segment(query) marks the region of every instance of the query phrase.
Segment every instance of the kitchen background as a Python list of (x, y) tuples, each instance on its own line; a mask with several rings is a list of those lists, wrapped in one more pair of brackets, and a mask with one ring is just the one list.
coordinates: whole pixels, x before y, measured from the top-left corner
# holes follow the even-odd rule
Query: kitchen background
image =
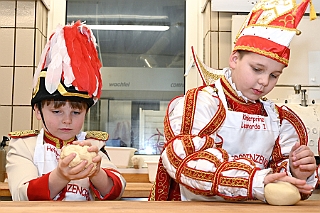
[[(106, 0), (102, 1), (28, 0), (8, 0), (0, 2), (0, 71), (2, 82), (0, 86), (0, 135), (6, 135), (11, 131), (40, 128), (40, 123), (35, 120), (30, 104), (32, 88), (32, 75), (38, 63), (40, 55), (48, 37), (59, 23), (63, 24), (80, 19), (91, 25), (140, 25), (165, 26), (170, 27), (163, 31), (146, 31), (92, 30), (97, 38), (99, 54), (103, 64), (102, 73), (104, 85), (102, 99), (88, 114), (84, 130), (106, 130), (110, 135), (109, 145), (133, 147), (137, 148), (139, 154), (158, 154), (163, 144), (163, 118), (168, 101), (177, 95), (182, 95), (186, 89), (200, 85), (201, 81), (196, 69), (192, 67), (191, 46), (194, 46), (197, 53), (207, 65), (216, 68), (228, 67), (228, 59), (233, 43), (234, 38), (245, 16), (256, 1), (235, 0), (166, 0), (162, 1), (152, 0)], [(299, 26), (302, 33), (299, 37), (296, 36), (291, 44), (292, 51), (290, 64), (278, 82), (279, 86), (267, 97), (281, 104), (288, 104), (297, 111), (308, 127), (313, 151), (317, 153), (319, 134), (319, 110), (318, 103), (320, 99), (320, 49), (319, 37), (320, 33), (320, 19), (310, 22), (307, 15)], [(302, 85), (300, 93), (295, 95), (294, 84)], [(301, 98), (305, 91), (306, 97), (306, 106), (301, 106)], [(314, 1), (316, 11), (320, 13), (320, 1)], [(185, 71), (189, 71), (188, 77), (184, 76)]]

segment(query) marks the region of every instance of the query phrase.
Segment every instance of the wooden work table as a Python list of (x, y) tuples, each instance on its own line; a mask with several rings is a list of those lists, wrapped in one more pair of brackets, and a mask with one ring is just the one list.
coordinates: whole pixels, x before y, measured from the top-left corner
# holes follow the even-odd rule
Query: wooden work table
[(41, 201), (22, 201), (18, 202), (8, 201), (0, 201), (0, 212), (21, 213), (19, 212), (30, 213), (38, 213), (69, 212), (107, 212), (118, 213), (122, 212), (135, 213), (145, 213), (150, 212), (154, 213), (173, 212), (177, 213), (194, 212), (208, 213), (217, 212), (231, 213), (238, 212), (236, 213), (257, 212), (261, 213), (280, 212), (291, 212), (289, 213), (302, 212), (319, 212), (320, 206), (320, 201), (310, 200), (308, 201), (300, 201), (296, 206), (274, 206), (263, 203), (259, 201), (255, 202), (229, 203), (231, 202), (181, 202), (177, 201), (167, 202), (125, 201), (111, 201), (77, 202)]
[[(124, 193), (122, 197), (125, 198), (147, 198), (149, 195), (152, 185), (149, 181), (149, 183), (137, 183), (127, 182), (127, 184)], [(9, 190), (8, 183), (0, 182), (0, 197), (11, 197), (10, 191)]]
[(6, 182), (0, 182), (0, 197), (11, 197), (11, 194), (9, 190), (8, 183)]
[[(149, 195), (152, 185), (149, 181), (147, 170), (145, 169), (136, 170), (132, 169), (124, 169), (122, 173), (123, 177), (125, 178), (127, 182), (126, 187), (124, 193), (122, 197), (125, 198), (147, 198)], [(8, 183), (6, 182), (0, 182), (0, 201), (2, 196), (7, 198), (12, 196), (9, 190)], [(126, 172), (127, 170), (131, 172)]]

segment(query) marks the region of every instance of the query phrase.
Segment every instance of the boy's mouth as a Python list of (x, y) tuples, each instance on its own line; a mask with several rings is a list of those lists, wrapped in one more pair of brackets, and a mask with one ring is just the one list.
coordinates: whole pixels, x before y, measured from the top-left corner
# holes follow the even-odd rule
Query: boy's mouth
[(73, 129), (68, 128), (60, 128), (60, 130), (65, 131), (69, 131)]
[(257, 89), (253, 89), (253, 93), (256, 95), (259, 95), (263, 93), (263, 91)]

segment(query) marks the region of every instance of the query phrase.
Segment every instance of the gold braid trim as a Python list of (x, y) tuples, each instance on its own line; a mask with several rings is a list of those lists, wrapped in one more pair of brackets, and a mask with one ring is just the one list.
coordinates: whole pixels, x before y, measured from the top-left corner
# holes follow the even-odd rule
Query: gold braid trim
[(196, 105), (197, 96), (199, 89), (200, 88), (193, 88), (195, 89), (188, 90), (185, 96), (184, 106), (184, 110), (182, 118), (183, 118), (181, 126), (181, 134), (191, 134), (191, 130), (193, 125), (195, 111)]
[(174, 151), (173, 145), (172, 141), (170, 142), (169, 142), (167, 147), (166, 148), (166, 152), (171, 165), (175, 168), (177, 169), (182, 161), (182, 159), (177, 155), (176, 154)]
[(204, 79), (206, 84), (207, 85), (211, 84), (220, 78), (224, 76), (225, 75), (221, 75), (214, 73), (210, 72), (209, 70), (205, 68), (202, 62), (199, 58), (200, 57), (196, 56), (198, 63), (199, 61), (198, 65), (200, 66), (200, 69), (203, 74)]
[(282, 110), (282, 114), (283, 118), (284, 119), (288, 120), (294, 127), (298, 134), (301, 146), (302, 145), (307, 145), (308, 141), (308, 138), (306, 129), (303, 123), (300, 119), (291, 109), (287, 108), (290, 111), (284, 110)]
[(202, 148), (198, 151), (203, 151), (209, 148), (214, 148), (215, 146), (215, 142), (213, 138), (212, 138), (208, 135), (205, 136), (206, 138), (205, 144), (201, 147)]
[[(216, 195), (218, 192), (218, 185), (230, 186), (232, 187), (234, 183), (235, 182), (230, 182), (226, 181), (227, 179), (224, 180), (224, 182), (223, 182), (223, 178), (226, 178), (221, 175), (223, 171), (225, 171), (235, 169), (245, 171), (249, 174), (252, 169), (250, 166), (243, 163), (237, 162), (225, 162), (217, 169), (216, 173), (220, 175), (216, 175), (213, 180), (213, 187), (216, 187), (212, 190), (215, 192)], [(238, 182), (237, 185), (242, 187), (246, 187), (248, 183), (247, 181), (241, 181), (243, 182)]]
[(206, 126), (198, 133), (199, 137), (201, 137), (202, 139), (203, 136), (210, 135), (217, 131), (217, 129), (221, 126), (224, 121), (226, 117), (226, 111), (220, 100), (220, 103), (217, 111), (214, 116)]
[[(59, 149), (63, 148), (61, 147), (62, 146), (60, 145), (65, 146), (75, 140), (75, 137), (72, 138), (68, 140), (62, 140), (58, 138), (51, 135), (45, 131), (44, 132), (44, 136), (52, 142), (56, 143), (55, 144), (55, 147)], [(60, 142), (61, 140), (62, 144)]]
[(156, 187), (156, 181), (155, 181), (152, 186), (149, 196), (148, 200), (151, 201), (156, 201), (155, 197)]
[(174, 139), (174, 134), (170, 125), (169, 116), (167, 113), (164, 118), (164, 133), (166, 141), (168, 141), (172, 140), (173, 137)]
[(226, 96), (231, 98), (231, 99), (237, 103), (244, 104), (251, 104), (251, 102), (246, 103), (246, 102), (242, 97), (238, 96), (236, 92), (228, 82), (226, 78), (224, 76), (222, 79), (221, 77), (221, 82), (223, 90)]
[(236, 46), (233, 51), (240, 50), (244, 50), (254, 52), (262, 55), (267, 56), (271, 58), (275, 59), (281, 62), (281, 63), (288, 64), (289, 60), (285, 58), (281, 57), (278, 55), (274, 53), (259, 49), (260, 48), (249, 47), (251, 46), (238, 45), (240, 46)]
[(188, 156), (182, 161), (177, 169), (176, 174), (176, 180), (180, 180), (182, 174), (187, 177), (191, 178), (195, 180), (204, 181), (210, 181), (212, 180), (215, 173), (210, 171), (211, 172), (202, 171), (191, 168), (186, 165), (188, 161), (202, 159), (207, 160), (215, 165), (215, 167), (219, 167), (221, 163), (221, 161), (214, 155), (210, 153), (205, 151), (201, 151)]
[(87, 131), (86, 134), (87, 132), (86, 137), (86, 139), (94, 139), (98, 140), (105, 141), (108, 139), (109, 135), (107, 132), (99, 131)]
[(192, 138), (193, 140), (194, 136), (188, 135), (183, 135), (182, 138), (181, 138), (184, 149), (185, 152), (187, 156), (195, 152), (195, 149), (194, 144)]
[(289, 158), (284, 156), (283, 156), (281, 152), (281, 147), (279, 143), (279, 136), (275, 142), (275, 143), (272, 153), (272, 161), (270, 162), (270, 166), (273, 170), (275, 172), (279, 172), (277, 168), (277, 162), (281, 161), (282, 160)]
[[(63, 96), (66, 96), (79, 97), (87, 99), (91, 98), (91, 96), (87, 94), (83, 94), (75, 92), (68, 92), (65, 88), (60, 82), (56, 90)], [(47, 73), (46, 71), (42, 71), (39, 76), (36, 87), (35, 87), (32, 95), (33, 99), (39, 91), (40, 83), (40, 79), (41, 77), (45, 78)]]
[(241, 178), (227, 177), (222, 176), (222, 177), (219, 178), (220, 182), (219, 185), (233, 187), (247, 188), (249, 180), (245, 178)]
[[(172, 129), (170, 125), (169, 115), (170, 111), (169, 113), (169, 107), (167, 107), (166, 113), (164, 119), (164, 133), (166, 140), (167, 141), (173, 140), (171, 139), (175, 137), (175, 136)], [(171, 100), (171, 101), (168, 106), (170, 106), (171, 103), (176, 99), (182, 96), (179, 96), (175, 98)]]
[(27, 137), (34, 136), (38, 135), (40, 131), (38, 130), (25, 130), (23, 131), (14, 131), (9, 133), (8, 135), (12, 138), (22, 138)]
[[(213, 180), (212, 191), (214, 194), (223, 197), (228, 200), (242, 200), (253, 199), (252, 192), (252, 183), (255, 172), (260, 169), (258, 168), (249, 166), (249, 165), (243, 163), (237, 162), (225, 162), (217, 169), (216, 174)], [(223, 194), (219, 193), (218, 188), (219, 185), (231, 187), (238, 187), (247, 189), (247, 195), (246, 197), (240, 196), (232, 198)], [(234, 169), (241, 170), (247, 172), (249, 176), (248, 178), (240, 178), (228, 177), (222, 176), (223, 171), (232, 170)]]

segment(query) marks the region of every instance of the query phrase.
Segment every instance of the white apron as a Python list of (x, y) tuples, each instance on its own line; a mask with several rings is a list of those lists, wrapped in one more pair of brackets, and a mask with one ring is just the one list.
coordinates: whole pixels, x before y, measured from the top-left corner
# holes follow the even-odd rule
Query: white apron
[[(280, 120), (275, 112), (273, 112), (269, 102), (263, 102), (264, 107), (269, 117), (265, 117), (260, 115), (255, 115), (239, 112), (229, 111), (228, 108), (226, 99), (220, 80), (219, 80), (214, 84), (218, 90), (218, 94), (226, 111), (226, 118), (221, 127), (216, 132), (223, 140), (222, 148), (226, 150), (231, 157), (230, 161), (234, 159), (245, 158), (249, 158), (255, 162), (256, 166), (262, 169), (266, 168), (270, 159), (275, 142), (280, 132)], [(182, 185), (180, 184), (181, 200), (208, 201), (220, 201), (225, 200), (221, 197), (217, 196), (207, 196), (197, 195), (190, 191)], [(241, 190), (235, 189), (235, 192), (241, 194)], [(220, 141), (220, 139), (216, 137), (215, 141)], [(257, 189), (260, 194), (264, 194)]]
[[(44, 144), (43, 140), (44, 136), (44, 131), (45, 130), (41, 129), (39, 135), (37, 136), (37, 140), (34, 155), (34, 162), (38, 169), (38, 173), (39, 177), (52, 171), (57, 167), (59, 158), (60, 157), (61, 149), (58, 149), (54, 146), (50, 144), (46, 143)], [(94, 200), (90, 192), (89, 185), (90, 187), (89, 178), (83, 178), (85, 179), (71, 181), (67, 184), (65, 198), (62, 200), (69, 201), (79, 201)], [(81, 133), (77, 136), (78, 140), (84, 140), (86, 133)], [(60, 196), (59, 194), (52, 200), (57, 200)]]
[(277, 115), (272, 109), (269, 102), (263, 102), (264, 107), (268, 115), (267, 117), (259, 115), (256, 115), (239, 112), (229, 111), (228, 108), (225, 95), (223, 92), (222, 86), (219, 79), (215, 84), (218, 90), (218, 94), (226, 110), (226, 118), (218, 133), (223, 139), (223, 143), (222, 147), (235, 159), (246, 157), (252, 159), (260, 169), (266, 168), (273, 150), (275, 142), (280, 133), (280, 120)]

